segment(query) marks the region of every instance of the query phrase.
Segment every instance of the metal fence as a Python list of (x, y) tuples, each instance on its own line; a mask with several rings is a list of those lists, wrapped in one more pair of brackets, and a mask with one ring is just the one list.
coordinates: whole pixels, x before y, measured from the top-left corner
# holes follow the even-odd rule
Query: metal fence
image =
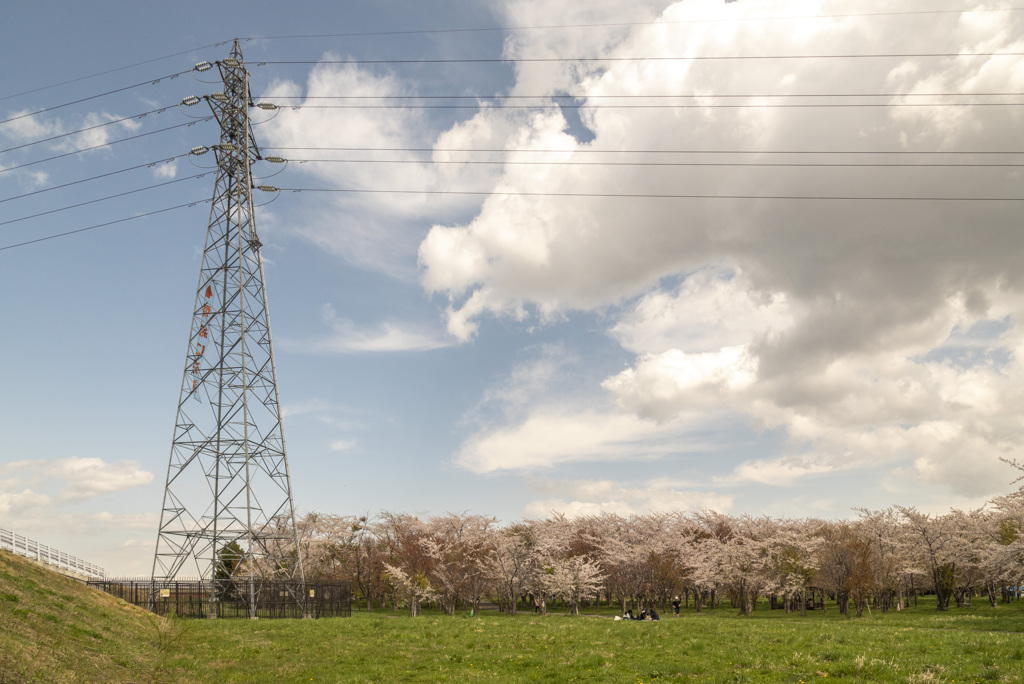
[(53, 548), (30, 539), (6, 529), (0, 528), (0, 548), (8, 549), (18, 554), (42, 563), (48, 564), (57, 568), (93, 578), (104, 579), (106, 576), (103, 568)]
[(216, 581), (192, 579), (168, 582), (163, 580), (155, 582), (147, 578), (124, 578), (88, 582), (93, 586), (134, 605), (142, 607), (159, 615), (202, 618), (294, 618), (349, 617), (351, 613), (351, 592), (349, 583), (259, 581), (245, 578)]

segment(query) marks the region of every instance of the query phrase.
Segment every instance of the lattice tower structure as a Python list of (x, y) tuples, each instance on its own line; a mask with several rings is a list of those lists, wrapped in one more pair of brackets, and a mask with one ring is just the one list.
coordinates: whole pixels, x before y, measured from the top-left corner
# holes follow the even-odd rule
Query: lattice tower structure
[(172, 444), (152, 575), (154, 587), (185, 575), (211, 581), (211, 617), (219, 585), (239, 579), (246, 588), (254, 618), (262, 581), (288, 582), (297, 601), (304, 591), (304, 580), (294, 518), (294, 506), (282, 422), (260, 242), (254, 222), (252, 164), (261, 158), (250, 124), (249, 78), (237, 39), (228, 58), (215, 63), (223, 82), (223, 92), (204, 97), (221, 127), (220, 144), (213, 147), (217, 170)]

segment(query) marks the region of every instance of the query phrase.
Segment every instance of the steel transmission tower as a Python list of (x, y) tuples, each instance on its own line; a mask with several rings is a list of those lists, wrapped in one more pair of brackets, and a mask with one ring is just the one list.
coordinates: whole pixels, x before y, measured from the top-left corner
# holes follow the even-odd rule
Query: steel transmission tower
[[(202, 260), (170, 457), (152, 576), (154, 588), (187, 574), (210, 582), (211, 618), (225, 583), (245, 587), (242, 598), (254, 618), (262, 589), (271, 581), (301, 602), (305, 582), (298, 550), (291, 485), (282, 424), (262, 260), (254, 220), (251, 165), (261, 157), (250, 127), (249, 110), (252, 105), (246, 67), (236, 38), (229, 57), (212, 65), (203, 61), (195, 67), (197, 71), (220, 70), (224, 92), (205, 96), (221, 129), (220, 144), (213, 146), (217, 169), (207, 235)], [(183, 104), (198, 104), (202, 99), (191, 96)], [(200, 146), (192, 154), (207, 152)]]

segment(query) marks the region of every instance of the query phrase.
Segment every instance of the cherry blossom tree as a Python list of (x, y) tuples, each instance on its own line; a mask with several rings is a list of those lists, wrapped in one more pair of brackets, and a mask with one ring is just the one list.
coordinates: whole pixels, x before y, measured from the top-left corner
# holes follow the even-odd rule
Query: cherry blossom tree
[(415, 617), (420, 613), (422, 602), (434, 599), (437, 593), (430, 584), (429, 580), (423, 571), (418, 571), (413, 574), (406, 572), (400, 567), (385, 563), (384, 567), (398, 595), (402, 597), (408, 604), (411, 617)]
[(867, 605), (867, 600), (874, 590), (874, 574), (871, 563), (872, 553), (870, 542), (860, 535), (855, 527), (846, 522), (824, 523), (819, 532), (822, 541), (817, 578), (818, 585), (823, 589), (836, 595), (838, 607), (841, 614), (849, 615), (849, 601), (853, 600), (857, 616), (860, 616)]
[(528, 589), (534, 581), (538, 565), (529, 526), (522, 524), (515, 524), (502, 529), (495, 535), (483, 561), (483, 567), (486, 575), (493, 581), (500, 608), (515, 616), (519, 598), (525, 595)]
[(821, 526), (821, 522), (816, 520), (791, 520), (783, 519), (778, 521), (772, 533), (767, 537), (765, 547), (767, 557), (764, 565), (770, 585), (769, 590), (783, 597), (785, 610), (789, 614), (794, 608), (794, 603), (799, 602), (801, 615), (806, 615), (807, 594), (815, 577), (818, 566), (818, 553), (822, 544), (822, 538), (814, 533)]
[(471, 602), (477, 612), (486, 583), (485, 556), (491, 545), (490, 530), (496, 523), (496, 519), (478, 515), (448, 513), (444, 516), (429, 518), (426, 533), (420, 542), (425, 552), (432, 560), (430, 576), (437, 593), (442, 610), (449, 615), (454, 615), (459, 600)]
[(423, 521), (412, 515), (384, 512), (375, 518), (309, 513), (298, 521), (300, 549), (308, 578), (351, 581), (370, 608), (389, 594), (393, 610), (403, 600), (415, 616), (422, 602), (436, 600), (443, 611), (452, 616), (459, 605), (471, 604), (477, 611), (483, 598), (496, 600), (502, 610), (514, 615), (521, 600), (532, 595), (543, 613), (551, 596), (563, 601), (569, 613), (578, 614), (581, 604), (595, 596), (638, 608), (667, 603), (671, 595), (694, 593), (696, 611), (718, 604), (725, 594), (744, 616), (753, 612), (760, 596), (767, 595), (774, 609), (780, 597), (787, 612), (799, 605), (802, 614), (817, 592), (835, 597), (841, 613), (849, 615), (851, 602), (857, 616), (874, 608), (899, 610), (922, 590), (935, 590), (938, 610), (947, 610), (951, 598), (960, 606), (970, 605), (971, 597), (984, 590), (992, 607), (1017, 596), (1017, 588), (1024, 582), (1024, 489), (993, 500), (980, 509), (931, 515), (900, 506), (879, 510), (857, 509), (858, 517), (850, 522), (729, 515), (709, 510), (624, 516), (609, 514), (571, 518), (556, 512), (544, 519), (500, 525), (493, 517), (450, 513)]
[(1003, 566), (1003, 601), (1010, 601), (1009, 586), (1014, 588), (1014, 595), (1018, 597), (1017, 588), (1024, 584), (1024, 488), (1020, 491), (1006, 496), (996, 498), (991, 502), (995, 515), (995, 521), (997, 525), (996, 540), (999, 545), (998, 560)]
[(584, 596), (592, 595), (601, 585), (604, 578), (600, 565), (596, 562), (584, 556), (572, 556), (563, 558), (551, 559), (549, 567), (552, 572), (543, 574), (546, 579), (545, 590), (552, 595), (565, 601), (569, 612), (574, 615), (579, 614), (579, 607)]
[(906, 522), (911, 537), (915, 542), (913, 552), (919, 563), (928, 569), (937, 597), (937, 610), (946, 611), (955, 582), (955, 576), (958, 569), (956, 552), (957, 532), (950, 516), (933, 516), (919, 512), (916, 508), (896, 507)]
[(592, 557), (596, 550), (584, 537), (579, 526), (561, 514), (555, 513), (544, 521), (530, 521), (537, 566), (530, 588), (536, 597), (541, 613), (546, 612), (546, 597), (551, 596), (564, 602), (570, 614), (578, 614), (580, 604), (585, 596), (594, 596), (605, 578), (599, 563)]
[[(383, 512), (374, 528), (378, 538), (386, 550), (389, 560), (383, 564), (390, 584), (393, 607), (401, 597), (409, 602), (410, 613), (415, 616), (419, 611), (421, 601), (433, 599), (434, 591), (430, 586), (428, 578), (432, 567), (432, 560), (421, 543), (427, 532), (426, 525), (415, 516)], [(394, 568), (401, 572), (393, 572)]]
[(709, 600), (713, 602), (722, 584), (721, 558), (718, 551), (719, 545), (732, 533), (727, 517), (702, 511), (693, 516), (685, 519), (676, 538), (678, 556), (682, 565), (686, 568), (688, 585), (694, 593), (695, 610), (700, 613), (708, 604)]
[(907, 535), (908, 531), (897, 510), (890, 508), (874, 511), (862, 508), (857, 510), (860, 518), (853, 524), (857, 532), (871, 547), (871, 567), (874, 574), (875, 598), (875, 605), (885, 612), (894, 607), (900, 611), (904, 605), (904, 570), (911, 562), (908, 553), (910, 545)]
[[(380, 523), (364, 516), (359, 519), (360, 524), (359, 529), (355, 531), (355, 546), (352, 564), (352, 581), (359, 589), (366, 602), (366, 611), (372, 611), (375, 603), (379, 603), (380, 607), (384, 609), (387, 590), (385, 579), (386, 572), (383, 564), (390, 558), (383, 536), (379, 533)], [(392, 600), (392, 610), (398, 608)]]

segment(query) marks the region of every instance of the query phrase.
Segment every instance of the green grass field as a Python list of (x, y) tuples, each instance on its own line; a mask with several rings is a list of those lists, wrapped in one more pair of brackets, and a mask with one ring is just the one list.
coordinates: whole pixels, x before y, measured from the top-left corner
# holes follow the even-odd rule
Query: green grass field
[(187, 639), (202, 657), (179, 656), (171, 660), (172, 670), (196, 681), (242, 682), (533, 681), (624, 682), (682, 681), (699, 682), (814, 682), (836, 677), (853, 682), (947, 682), (1024, 681), (1024, 614), (1020, 607), (975, 608), (939, 614), (924, 603), (916, 610), (850, 620), (833, 610), (823, 617), (819, 611), (804, 617), (762, 610), (744, 619), (727, 606), (702, 616), (689, 612), (679, 619), (665, 618), (657, 623), (615, 622), (610, 617), (519, 614), (516, 618), (485, 612), (479, 617), (427, 615), (414, 619), (384, 613), (356, 614), (350, 620), (192, 623)]
[(1020, 603), (992, 608), (978, 599), (973, 607), (938, 613), (926, 598), (916, 609), (848, 620), (832, 607), (825, 616), (816, 610), (803, 617), (761, 607), (750, 617), (740, 617), (728, 605), (701, 615), (686, 610), (681, 618), (666, 617), (656, 623), (613, 621), (611, 612), (570, 617), (554, 612), (544, 617), (526, 613), (513, 617), (487, 611), (474, 617), (463, 614), (453, 618), (429, 613), (414, 619), (390, 612), (356, 613), (350, 619), (300, 620), (162, 620), (4, 554), (0, 554), (0, 659), (0, 684), (11, 682), (431, 682), (435, 681), (568, 682), (818, 682), (839, 678), (847, 682), (1024, 682), (1024, 607)]

